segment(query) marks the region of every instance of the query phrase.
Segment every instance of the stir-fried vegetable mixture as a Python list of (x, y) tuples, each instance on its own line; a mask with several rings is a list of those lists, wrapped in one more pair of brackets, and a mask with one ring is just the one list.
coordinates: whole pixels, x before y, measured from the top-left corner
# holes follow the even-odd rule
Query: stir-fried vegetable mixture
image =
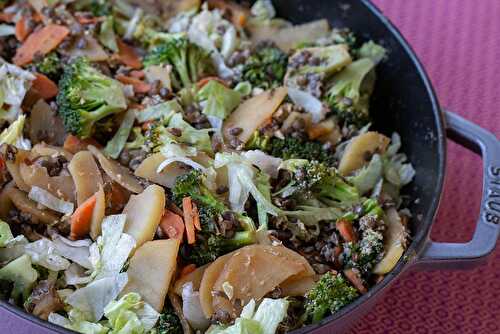
[(48, 1), (0, 0), (0, 297), (38, 317), (81, 333), (283, 333), (320, 321), (363, 295), (393, 269), (408, 245), (411, 215), (400, 192), (416, 175), (402, 150), (398, 133), (387, 136), (371, 128), (370, 99), (377, 79), (376, 69), (389, 55), (376, 41), (362, 41), (346, 28), (331, 28), (325, 19), (296, 26), (278, 17), (270, 0), (257, 0), (251, 8), (226, 0), (167, 0), (163, 1), (101, 0)]

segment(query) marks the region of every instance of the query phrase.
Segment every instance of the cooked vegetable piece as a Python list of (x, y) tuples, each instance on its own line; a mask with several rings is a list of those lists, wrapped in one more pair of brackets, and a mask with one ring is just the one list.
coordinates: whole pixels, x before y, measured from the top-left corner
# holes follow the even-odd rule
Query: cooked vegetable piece
[(62, 120), (57, 116), (55, 112), (43, 99), (39, 99), (34, 105), (31, 111), (29, 122), (29, 137), (33, 145), (34, 144), (42, 142), (48, 144), (62, 146), (64, 142), (66, 134)]
[(288, 60), (287, 54), (277, 47), (264, 45), (265, 46), (257, 46), (254, 52), (245, 62), (242, 69), (242, 76), (243, 80), (250, 82), (253, 87), (259, 87), (263, 89), (267, 89), (279, 87), (283, 84), (283, 80), (287, 70)]
[(210, 318), (214, 311), (212, 304), (213, 299), (212, 290), (217, 280), (225, 265), (229, 260), (232, 257), (233, 253), (229, 253), (218, 258), (206, 268), (201, 281), (199, 290), (200, 294), (200, 300), (203, 311), (206, 317)]
[(134, 173), (136, 176), (141, 177), (149, 181), (159, 184), (168, 188), (172, 188), (174, 185), (177, 177), (186, 174), (186, 169), (181, 167), (178, 163), (173, 163), (167, 166), (159, 174), (157, 171), (159, 165), (167, 158), (161, 153), (156, 153), (151, 155), (141, 162), (141, 163)]
[(99, 62), (108, 60), (108, 55), (98, 41), (90, 35), (85, 35), (85, 48), (78, 48), (78, 41), (75, 42), (70, 49), (69, 52), (72, 58), (84, 57), (90, 61), (95, 62)]
[(58, 46), (70, 32), (68, 28), (62, 25), (50, 24), (37, 31), (29, 35), (25, 42), (17, 50), (13, 60), (16, 65), (20, 66), (28, 64), (34, 59), (35, 55), (43, 55), (47, 54)]
[(227, 119), (224, 123), (223, 131), (226, 138), (231, 138), (230, 133), (231, 129), (238, 128), (242, 129), (237, 138), (244, 144), (250, 139), (255, 130), (256, 130), (272, 117), (273, 114), (281, 104), (287, 95), (287, 89), (283, 87), (273, 89), (249, 99), (240, 105)]
[(334, 274), (330, 272), (324, 274), (314, 288), (306, 295), (305, 308), (305, 316), (307, 322), (316, 323), (323, 319), (328, 314), (333, 314), (351, 302), (359, 296), (356, 289), (352, 287), (344, 277), (339, 274)]
[(385, 250), (385, 254), (381, 261), (374, 268), (373, 273), (381, 275), (386, 274), (392, 270), (402, 256), (406, 247), (408, 234), (406, 227), (402, 223), (401, 217), (398, 212), (393, 208), (386, 211), (386, 226), (384, 246)]
[(192, 201), (190, 197), (184, 197), (182, 203), (183, 210), (184, 216), (184, 221), (186, 229), (186, 232), (188, 244), (194, 244), (196, 240), (194, 223), (193, 210)]
[(68, 165), (68, 169), (72, 176), (75, 184), (77, 197), (77, 203), (79, 206), (85, 202), (89, 198), (96, 193), (103, 184), (102, 176), (92, 154), (88, 151), (81, 151), (75, 154), (75, 155)]
[(369, 122), (370, 118), (369, 111), (369, 106), (370, 96), (373, 92), (375, 81), (375, 74), (373, 70), (376, 64), (371, 60), (367, 58), (362, 58), (350, 64), (339, 73), (330, 79), (333, 83), (332, 87), (328, 90), (326, 99), (328, 104), (332, 107), (337, 116), (348, 124), (353, 124), (362, 126)]
[(213, 65), (209, 53), (197, 45), (193, 43), (184, 35), (179, 36), (173, 35), (154, 49), (146, 58), (144, 63), (146, 67), (150, 65), (164, 65), (169, 64), (173, 66), (173, 70), (171, 78), (174, 87), (179, 90), (186, 87), (190, 87), (204, 77), (213, 73)]
[(142, 68), (142, 63), (140, 59), (133, 48), (125, 43), (119, 39), (117, 41), (117, 45), (119, 50), (118, 55), (118, 59), (124, 64), (128, 66), (133, 69), (138, 69)]
[(263, 26), (250, 26), (250, 30), (252, 34), (252, 40), (256, 43), (263, 41), (269, 40), (275, 43), (283, 50), (287, 52), (293, 49), (302, 43), (312, 41), (325, 36), (329, 33), (329, 24), (327, 20), (320, 20), (291, 27), (280, 29), (275, 27)]
[(94, 210), (96, 205), (96, 201), (97, 195), (95, 194), (88, 198), (80, 205), (78, 207), (72, 215), (70, 223), (71, 223), (71, 232), (70, 237), (75, 240), (83, 238), (88, 235), (91, 229), (92, 218)]
[(156, 185), (151, 185), (138, 195), (132, 195), (129, 200), (123, 211), (123, 213), (127, 215), (127, 221), (125, 227), (124, 232), (132, 236), (136, 241), (137, 248), (146, 242), (152, 240), (159, 225), (162, 217), (165, 205), (165, 192), (163, 188)]
[(101, 225), (105, 215), (106, 201), (105, 194), (101, 186), (95, 195), (96, 202), (92, 213), (90, 231), (90, 235), (93, 240), (96, 240), (99, 235), (101, 235)]
[(182, 242), (184, 234), (185, 226), (182, 217), (167, 209), (165, 209), (164, 213), (161, 220), (160, 225), (159, 225), (163, 233), (167, 235), (171, 239), (176, 239)]
[[(252, 245), (237, 250), (225, 265), (223, 270), (213, 286), (212, 291), (217, 291), (220, 293), (225, 294), (224, 286), (231, 286), (232, 291), (231, 296), (223, 297), (215, 297), (213, 303), (215, 311), (217, 311), (217, 303), (220, 298), (227, 299), (233, 304), (236, 299), (241, 300), (244, 306), (252, 299), (260, 300), (268, 293), (277, 287), (288, 278), (299, 273), (305, 269), (304, 263), (293, 258), (284, 256), (280, 251), (279, 246), (272, 246)], [(229, 313), (238, 315), (235, 308)], [(225, 303), (220, 304), (225, 308)], [(281, 263), (277, 267), (276, 263)]]
[(130, 260), (129, 267), (127, 271), (128, 277), (128, 283), (120, 295), (124, 295), (129, 292), (136, 292), (140, 294), (144, 300), (154, 308), (158, 313), (162, 311), (169, 286), (176, 269), (176, 259), (179, 246), (179, 240), (172, 239), (162, 240), (149, 241), (140, 246)]
[[(12, 178), (19, 189), (25, 192), (29, 192), (30, 186), (26, 184), (20, 172), (20, 166), (25, 160), (29, 158), (31, 152), (23, 150), (19, 150), (15, 153), (15, 157), (14, 161), (7, 159), (5, 162), (6, 167)], [(6, 146), (1, 146), (4, 155), (8, 153), (8, 151), (6, 152), (3, 150), (11, 150)]]
[(292, 277), (283, 282), (279, 287), (283, 296), (304, 296), (310, 291), (311, 291), (315, 284), (316, 283), (315, 276), (304, 276), (306, 277), (296, 278)]
[(35, 75), (36, 79), (32, 82), (32, 89), (43, 98), (43, 99), (48, 100), (58, 95), (58, 87), (53, 81), (43, 74), (39, 73), (36, 74)]
[(86, 139), (81, 139), (76, 136), (70, 134), (65, 138), (63, 146), (64, 149), (73, 154), (75, 154), (81, 151), (86, 151), (90, 145), (99, 148), (100, 146), (98, 142), (94, 139), (90, 138)]
[(28, 198), (27, 194), (15, 188), (11, 188), (8, 192), (8, 196), (16, 208), (21, 211), (31, 215), (33, 217), (30, 221), (31, 224), (36, 224), (40, 223), (49, 224), (54, 224), (59, 220), (59, 216), (49, 210), (42, 210), (38, 208), (38, 204)]
[(93, 146), (88, 146), (89, 151), (97, 158), (101, 167), (105, 172), (111, 179), (119, 184), (126, 189), (134, 193), (140, 193), (143, 189), (143, 187), (137, 179), (133, 175), (129, 169), (121, 165), (116, 161), (108, 158), (99, 150)]
[(200, 267), (199, 267), (190, 273), (180, 277), (175, 283), (172, 289), (175, 293), (181, 296), (183, 287), (185, 283), (192, 282), (194, 291), (199, 291), (204, 274), (209, 265), (205, 265)]
[(106, 117), (124, 110), (127, 106), (127, 102), (123, 92), (123, 87), (118, 81), (106, 76), (92, 66), (86, 58), (80, 57), (66, 65), (63, 76), (59, 83), (59, 93), (57, 97), (57, 102), (59, 107), (58, 111), (64, 122), (65, 127), (67, 131), (84, 139), (90, 137), (94, 132), (96, 122)]
[(0, 269), (0, 280), (12, 282), (14, 285), (10, 297), (18, 301), (23, 301), (27, 299), (30, 293), (32, 288), (38, 277), (38, 273), (33, 267), (29, 255), (25, 254)]
[(361, 168), (371, 160), (371, 156), (376, 153), (383, 154), (390, 142), (389, 138), (379, 133), (370, 131), (353, 138), (345, 150), (339, 165), (339, 171), (342, 175), (346, 176)]
[(24, 163), (20, 163), (19, 170), (20, 174), (24, 181), (30, 188), (36, 186), (45, 190), (55, 196), (67, 201), (74, 202), (75, 200), (75, 186), (71, 177), (67, 175), (49, 176), (48, 169), (38, 164), (27, 165)]

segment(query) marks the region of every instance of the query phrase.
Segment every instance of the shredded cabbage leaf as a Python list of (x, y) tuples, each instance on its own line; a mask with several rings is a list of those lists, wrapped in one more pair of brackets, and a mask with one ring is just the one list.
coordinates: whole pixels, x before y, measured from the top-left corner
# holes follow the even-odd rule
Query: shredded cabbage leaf
[(211, 327), (207, 332), (207, 334), (275, 334), (279, 324), (286, 316), (289, 304), (289, 301), (284, 298), (282, 299), (276, 299), (264, 298), (255, 312), (255, 301), (252, 299), (243, 309), (239, 318), (237, 318), (234, 325), (228, 327), (218, 326)]
[(56, 197), (49, 192), (44, 189), (40, 188), (36, 186), (32, 186), (28, 195), (30, 199), (48, 208), (68, 216), (72, 214), (74, 209), (74, 204), (70, 202), (67, 202)]
[[(10, 122), (16, 121), (21, 110), (21, 106), (27, 92), (31, 86), (31, 82), (35, 79), (35, 76), (29, 72), (21, 69), (21, 68), (6, 62), (0, 57), (0, 119), (5, 119)], [(1, 110), (3, 104), (8, 104), (10, 107), (6, 113), (2, 113)]]
[(235, 108), (240, 104), (241, 98), (240, 93), (227, 87), (215, 80), (211, 80), (197, 93), (197, 97), (203, 107), (203, 113), (208, 116), (212, 116), (222, 120), (226, 119)]
[[(0, 134), (0, 145), (5, 144), (13, 145), (17, 148), (27, 150), (31, 149), (31, 142), (23, 137), (23, 131), (26, 118), (26, 115), (20, 115), (14, 122)], [(0, 86), (1, 84), (1, 77), (0, 79)]]

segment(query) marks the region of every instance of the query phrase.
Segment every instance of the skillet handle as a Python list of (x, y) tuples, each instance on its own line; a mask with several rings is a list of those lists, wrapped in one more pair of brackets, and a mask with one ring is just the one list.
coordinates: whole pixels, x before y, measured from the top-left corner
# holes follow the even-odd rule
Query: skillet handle
[(444, 111), (448, 137), (459, 144), (482, 156), (483, 160), (483, 190), (480, 215), (472, 240), (466, 243), (448, 243), (436, 242), (429, 240), (416, 263), (418, 267), (433, 269), (465, 269), (485, 262), (485, 258), (495, 249), (500, 230), (500, 141), (491, 133), (453, 113)]

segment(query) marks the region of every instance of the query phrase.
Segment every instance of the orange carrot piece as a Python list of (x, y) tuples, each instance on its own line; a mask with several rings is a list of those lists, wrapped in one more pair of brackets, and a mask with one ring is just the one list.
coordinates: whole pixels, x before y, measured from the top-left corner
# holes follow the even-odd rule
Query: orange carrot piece
[(46, 100), (50, 99), (54, 97), (58, 94), (58, 87), (53, 81), (43, 74), (39, 73), (35, 73), (35, 79), (32, 83), (32, 87), (31, 88), (35, 90), (40, 96), (41, 97)]
[(165, 209), (164, 214), (160, 222), (160, 228), (164, 234), (165, 234), (171, 239), (176, 239), (182, 241), (184, 233), (185, 226), (182, 217), (178, 215), (167, 209)]
[(237, 3), (226, 0), (208, 0), (209, 8), (216, 8), (220, 10), (225, 14), (229, 16), (232, 23), (238, 27), (243, 28), (247, 22), (247, 18), (250, 14), (250, 11), (245, 7)]
[(31, 63), (36, 54), (44, 55), (55, 49), (69, 34), (69, 29), (65, 26), (53, 24), (49, 24), (41, 29), (30, 34), (21, 46), (22, 47), (18, 48), (13, 60), (16, 65), (21, 66)]
[(7, 22), (7, 23), (11, 22), (14, 16), (14, 14), (8, 13), (0, 13), (0, 22)]
[(151, 89), (151, 85), (148, 84), (136, 78), (120, 74), (115, 76), (116, 79), (124, 84), (128, 85), (132, 85), (135, 92), (143, 94), (149, 92)]
[(352, 269), (346, 269), (345, 271), (344, 269), (344, 274), (346, 277), (354, 286), (360, 293), (364, 294), (368, 291), (364, 284), (359, 274), (359, 272), (357, 272)]
[(120, 61), (125, 65), (137, 70), (142, 68), (143, 67), (142, 63), (140, 59), (133, 48), (125, 43), (119, 39), (117, 39), (117, 44), (119, 51), (117, 56)]
[(29, 34), (30, 30), (27, 23), (27, 19), (26, 17), (22, 17), (16, 22), (15, 29), (15, 35), (17, 39), (21, 42), (24, 41)]
[(193, 201), (192, 205), (193, 219), (194, 228), (195, 226), (196, 230), (201, 231), (201, 226), (200, 219), (198, 211), (198, 209), (195, 203)]
[(75, 154), (81, 151), (85, 151), (89, 145), (92, 145), (98, 148), (102, 148), (102, 146), (95, 140), (91, 138), (87, 139), (81, 139), (76, 136), (70, 134), (66, 138), (63, 145), (63, 148), (67, 151), (73, 154)]
[(130, 72), (130, 76), (138, 79), (143, 79), (145, 78), (145, 74), (144, 71), (140, 70), (134, 70)]
[(190, 197), (185, 197), (182, 204), (183, 208), (184, 220), (186, 231), (187, 236), (188, 244), (194, 244), (196, 240), (195, 235), (195, 231), (193, 219), (193, 212), (192, 201)]
[(179, 278), (181, 278), (195, 271), (197, 267), (196, 266), (195, 264), (188, 264), (181, 269), (179, 274)]
[(336, 222), (336, 227), (339, 232), (343, 238), (346, 242), (357, 242), (357, 237), (356, 233), (353, 228), (352, 223), (347, 220), (341, 219)]
[(83, 15), (79, 13), (75, 13), (75, 17), (78, 22), (79, 23), (83, 25), (92, 24), (96, 24), (105, 20), (105, 17), (91, 17)]
[(218, 77), (214, 76), (209, 76), (198, 81), (197, 84), (196, 83), (198, 89), (200, 89), (202, 88), (211, 81), (213, 80), (218, 82), (227, 87), (228, 87), (228, 84), (222, 79)]
[(94, 208), (96, 204), (96, 193), (90, 197), (77, 208), (71, 217), (70, 223), (71, 225), (71, 230), (70, 237), (74, 240), (85, 237), (90, 231), (92, 216)]

